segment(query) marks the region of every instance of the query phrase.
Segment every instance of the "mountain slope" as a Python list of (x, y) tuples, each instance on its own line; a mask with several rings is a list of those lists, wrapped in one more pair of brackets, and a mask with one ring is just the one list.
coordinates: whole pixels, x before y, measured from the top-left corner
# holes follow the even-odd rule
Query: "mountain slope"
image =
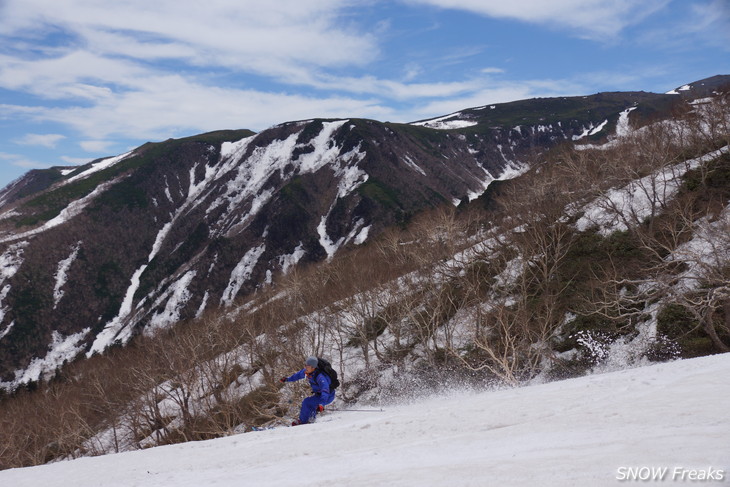
[(0, 193), (0, 345), (0, 386), (10, 389), (53, 373), (58, 365), (77, 356), (99, 352), (114, 344), (124, 344), (137, 333), (169, 327), (180, 321), (201, 316), (205, 311), (229, 309), (238, 298), (252, 293), (298, 264), (319, 262), (365, 242), (392, 225), (404, 225), (416, 214), (445, 203), (454, 205), (479, 197), (494, 180), (513, 178), (529, 169), (536, 155), (560, 143), (603, 139), (619, 127), (641, 124), (639, 114), (669, 116), (672, 102), (706, 95), (708, 89), (699, 81), (679, 94), (611, 93), (582, 97), (529, 100), (466, 110), (436, 123), (394, 124), (365, 120), (313, 120), (285, 123), (255, 134), (249, 131), (223, 131), (142, 146), (128, 153), (79, 167), (34, 171)]
[(727, 438), (730, 433), (725, 406), (730, 398), (730, 387), (725, 379), (730, 372), (730, 353), (521, 388), (465, 393), (418, 399), (407, 405), (387, 405), (384, 412), (329, 412), (313, 425), (243, 434), (204, 442), (197, 442), (0, 472), (2, 485), (25, 486), (144, 486), (250, 485), (270, 486), (341, 484), (354, 486), (387, 485), (473, 485), (548, 486), (581, 485), (611, 486), (655, 474), (666, 482), (706, 480), (700, 483), (723, 484), (728, 480)]

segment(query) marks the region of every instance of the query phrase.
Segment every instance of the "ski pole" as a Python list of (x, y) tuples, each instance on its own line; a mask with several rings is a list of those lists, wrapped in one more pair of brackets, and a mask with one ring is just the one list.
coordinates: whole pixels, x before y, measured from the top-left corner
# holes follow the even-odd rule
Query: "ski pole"
[(329, 411), (350, 412), (384, 412), (384, 409), (349, 409), (331, 408), (325, 407), (325, 411)]

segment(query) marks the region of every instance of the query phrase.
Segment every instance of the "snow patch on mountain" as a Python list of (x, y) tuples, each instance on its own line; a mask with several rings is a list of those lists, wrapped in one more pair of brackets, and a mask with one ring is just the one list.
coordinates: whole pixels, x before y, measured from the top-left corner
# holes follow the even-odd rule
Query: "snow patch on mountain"
[(23, 262), (23, 255), (24, 249), (28, 246), (29, 242), (28, 241), (24, 241), (9, 246), (7, 250), (0, 256), (0, 283), (1, 283), (15, 275), (19, 269)]
[(203, 314), (207, 306), (210, 296), (210, 291), (206, 290), (203, 297), (200, 305), (197, 310), (195, 315), (195, 319), (199, 319)]
[(234, 142), (224, 142), (221, 144), (220, 155), (221, 160), (236, 161), (242, 157), (251, 141), (257, 137), (257, 135), (252, 135)]
[(47, 353), (43, 358), (34, 358), (27, 368), (16, 371), (14, 380), (9, 382), (4, 382), (0, 381), (0, 387), (9, 390), (15, 389), (18, 385), (32, 381), (37, 381), (42, 378), (47, 379), (60, 367), (67, 361), (72, 360), (83, 350), (83, 340), (90, 331), (89, 327), (80, 332), (68, 336), (64, 336), (59, 332), (54, 330), (52, 334), (52, 340)]
[(675, 286), (680, 293), (689, 293), (700, 287), (707, 274), (712, 274), (715, 270), (724, 268), (730, 260), (730, 204), (713, 220), (705, 218), (698, 221), (690, 240), (679, 245), (667, 258), (667, 260), (681, 262), (687, 269), (679, 275)]
[(108, 168), (134, 155), (135, 151), (130, 151), (128, 152), (117, 156), (104, 159), (91, 165), (91, 167), (76, 175), (68, 179), (62, 183), (64, 186), (78, 180), (86, 178), (92, 174)]
[(328, 260), (332, 258), (341, 247), (349, 242), (353, 242), (359, 245), (365, 242), (369, 234), (370, 226), (364, 226), (365, 222), (361, 217), (353, 223), (352, 228), (348, 234), (334, 241), (330, 237), (327, 233), (326, 224), (329, 214), (323, 215), (317, 228), (319, 236), (319, 243), (325, 250)]
[(148, 257), (148, 262), (152, 260), (158, 254), (161, 247), (166, 237), (172, 228), (174, 221), (174, 217), (172, 221), (165, 223), (162, 228), (158, 233), (154, 242), (152, 248)]
[(626, 137), (631, 133), (631, 129), (629, 119), (629, 113), (638, 107), (631, 107), (619, 113), (619, 118), (617, 122), (615, 133), (616, 137)]
[(188, 288), (196, 274), (196, 271), (187, 271), (181, 278), (176, 281), (160, 296), (155, 304), (156, 308), (163, 301), (167, 300), (164, 310), (155, 313), (149, 322), (149, 331), (152, 332), (157, 329), (164, 328), (179, 321), (183, 309), (192, 296)]
[(588, 133), (589, 136), (591, 136), (601, 132), (608, 123), (608, 120), (605, 120), (602, 122)]
[[(485, 178), (477, 181), (481, 188), (477, 190), (468, 191), (466, 196), (470, 202), (480, 197), (494, 181), (503, 181), (515, 178), (523, 174), (529, 170), (529, 165), (509, 159), (504, 152), (501, 144), (497, 144), (498, 151), (506, 164), (497, 177), (494, 177), (486, 168), (479, 166), (485, 172)], [(452, 204), (457, 207), (462, 201), (457, 198), (452, 198)]]
[(371, 226), (366, 226), (361, 229), (358, 232), (353, 241), (355, 244), (360, 245), (364, 243), (367, 240), (369, 232)]
[(291, 254), (279, 257), (279, 264), (282, 270), (282, 274), (287, 274), (290, 268), (294, 267), (304, 256), (306, 253), (302, 242), (301, 241)]
[(228, 215), (241, 205), (245, 199), (260, 194), (265, 184), (272, 175), (277, 172), (283, 173), (284, 169), (290, 161), (292, 152), (296, 144), (298, 133), (294, 133), (285, 139), (273, 141), (264, 147), (257, 147), (245, 158), (249, 146), (254, 140), (256, 136), (243, 139), (235, 143), (224, 143), (221, 152), (221, 159), (223, 163), (217, 174), (230, 172), (237, 167), (235, 175), (227, 184), (225, 194), (216, 199), (207, 210), (208, 215), (214, 209), (222, 205), (226, 205), (226, 212), (222, 218), (223, 222)]
[(54, 310), (62, 298), (64, 294), (63, 286), (66, 284), (68, 272), (72, 264), (77, 258), (82, 242), (78, 242), (72, 249), (71, 254), (65, 259), (59, 262), (56, 274), (55, 275), (56, 282), (55, 282), (53, 295), (54, 297)]
[(591, 121), (586, 128), (586, 126), (583, 127), (583, 131), (581, 134), (572, 136), (572, 140), (576, 141), (586, 137), (592, 136), (600, 132), (604, 129), (608, 122), (608, 120), (605, 120), (598, 125), (594, 125)]
[[(21, 215), (17, 210), (13, 209), (1, 213), (0, 216), (0, 221)], [(0, 207), (4, 206), (5, 202), (4, 201), (0, 201)]]
[[(481, 186), (480, 190), (476, 191), (471, 191), (467, 192), (467, 197), (470, 202), (480, 197), (489, 186), (495, 179), (489, 177), (488, 179), (481, 181)], [(451, 203), (457, 206), (462, 202), (458, 199), (453, 199)]]
[(676, 89), (666, 92), (666, 94), (680, 94), (679, 92), (683, 91), (687, 91), (691, 89), (691, 85), (687, 84)]
[(344, 163), (344, 167), (338, 167), (335, 171), (335, 176), (339, 178), (338, 191), (337, 198), (344, 198), (369, 179), (369, 175), (364, 171), (359, 168), (356, 164), (363, 160), (366, 154), (360, 151), (359, 146), (341, 157), (341, 162)]
[[(596, 226), (600, 234), (606, 236), (616, 231), (627, 230), (632, 223), (636, 224), (659, 211), (667, 202), (673, 198), (682, 183), (681, 178), (687, 172), (706, 162), (716, 159), (724, 154), (730, 153), (730, 146), (726, 146), (698, 158), (693, 159), (668, 167), (661, 171), (631, 182), (620, 188), (614, 188), (579, 209), (584, 213), (575, 224), (575, 228), (579, 231), (584, 231)], [(575, 210), (567, 209), (568, 214), (574, 214)]]
[[(181, 195), (186, 198), (171, 215), (171, 219), (162, 226), (156, 236), (147, 259), (147, 263), (142, 265), (134, 272), (117, 316), (105, 325), (104, 329), (97, 336), (87, 354), (89, 356), (101, 352), (115, 341), (126, 343), (131, 336), (135, 323), (127, 320), (133, 310), (133, 298), (140, 285), (140, 278), (150, 264), (158, 254), (177, 221), (198, 203), (198, 198), (207, 187), (209, 182), (218, 175), (217, 169), (206, 165), (204, 177), (196, 183), (196, 175), (199, 162), (189, 170), (189, 183), (187, 189), (187, 194)], [(153, 318), (156, 327), (163, 326), (165, 321), (179, 312), (180, 301), (189, 299), (189, 294), (184, 289), (189, 283), (189, 279), (185, 286), (181, 286), (178, 280), (178, 286), (172, 286), (173, 297), (168, 302), (164, 312), (156, 314)], [(165, 181), (165, 193), (170, 202), (174, 202), (167, 180)], [(186, 274), (186, 278), (192, 279), (193, 275)]]
[(327, 165), (334, 163), (340, 154), (340, 148), (334, 142), (333, 136), (336, 131), (349, 122), (349, 120), (342, 120), (331, 122), (322, 122), (323, 128), (315, 138), (307, 144), (312, 146), (314, 151), (300, 155), (298, 161), (300, 165), (300, 173), (310, 173), (315, 172)]
[[(249, 147), (255, 140), (255, 136), (233, 143), (223, 143), (221, 150), (221, 159), (223, 163), (216, 173), (216, 176), (238, 167), (235, 177), (228, 182), (225, 194), (216, 199), (207, 210), (208, 214), (217, 207), (225, 205), (227, 211), (220, 220), (227, 225), (226, 233), (229, 234), (245, 226), (265, 205), (274, 196), (274, 190), (265, 187), (270, 178), (278, 172), (282, 179), (287, 180), (295, 175), (315, 172), (326, 166), (331, 165), (341, 179), (337, 194), (345, 195), (367, 180), (367, 174), (355, 168), (355, 164), (364, 158), (364, 153), (359, 151), (359, 147), (345, 154), (341, 154), (341, 149), (334, 141), (333, 137), (336, 131), (349, 122), (349, 119), (330, 122), (322, 122), (322, 129), (314, 138), (305, 144), (297, 144), (301, 131), (293, 133), (284, 139), (275, 140), (263, 147), (257, 147), (249, 152)], [(250, 209), (236, 222), (228, 222), (228, 216), (243, 205), (247, 198), (251, 200)], [(295, 149), (308, 147), (309, 152), (293, 157)], [(338, 163), (345, 163), (342, 168)]]
[(136, 270), (131, 278), (131, 281), (121, 305), (117, 316), (107, 323), (104, 328), (96, 337), (90, 349), (86, 354), (87, 358), (96, 353), (102, 353), (105, 349), (116, 341), (119, 341), (124, 344), (132, 337), (132, 326), (127, 323), (126, 319), (132, 311), (133, 301), (133, 297), (140, 284), (140, 278), (148, 266), (148, 264), (144, 264)]
[(259, 246), (249, 249), (232, 272), (227, 286), (220, 300), (221, 305), (228, 307), (232, 304), (234, 300), (244, 283), (250, 278), (254, 268), (259, 259), (265, 250), (265, 243)]
[(402, 160), (411, 168), (424, 176), (426, 176), (426, 172), (419, 166), (413, 160), (409, 155), (405, 155)]
[[(1, 340), (10, 333), (15, 324), (14, 320), (13, 322), (6, 326), (5, 329), (0, 332), (0, 340)], [(9, 287), (6, 286), (0, 294), (0, 297), (4, 298), (7, 294)], [(4, 315), (5, 311), (3, 311), (2, 316), (0, 319), (5, 316)]]
[(331, 259), (339, 248), (342, 243), (344, 239), (340, 238), (336, 243), (328, 236), (326, 226), (326, 222), (328, 215), (323, 215), (317, 228), (319, 239), (319, 243), (325, 250), (329, 259)]
[(105, 182), (99, 185), (90, 193), (84, 197), (73, 201), (54, 218), (44, 223), (41, 227), (25, 232), (8, 236), (0, 239), (0, 243), (23, 239), (38, 234), (67, 222), (81, 213), (87, 205), (99, 195), (118, 182), (122, 177), (109, 181)]
[(465, 117), (460, 111), (452, 114), (424, 121), (411, 123), (411, 125), (421, 126), (441, 130), (461, 129), (477, 125), (478, 121), (469, 120), (459, 117)]
[[(24, 241), (9, 246), (5, 252), (0, 257), (0, 284), (13, 277), (18, 271), (23, 262), (23, 252), (30, 242)], [(0, 323), (9, 309), (1, 304), (7, 296), (11, 289), (11, 285), (7, 284), (0, 290)], [(6, 336), (12, 328), (13, 322), (2, 332), (2, 337)]]

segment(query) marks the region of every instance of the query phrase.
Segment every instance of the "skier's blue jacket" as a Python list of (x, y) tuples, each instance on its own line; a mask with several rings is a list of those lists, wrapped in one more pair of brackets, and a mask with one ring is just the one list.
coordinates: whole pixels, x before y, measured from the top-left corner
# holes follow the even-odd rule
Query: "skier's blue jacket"
[(314, 394), (317, 396), (321, 396), (321, 401), (317, 401), (321, 404), (325, 405), (330, 403), (334, 399), (335, 393), (330, 389), (331, 383), (329, 376), (323, 372), (315, 371), (312, 375), (307, 375), (305, 369), (300, 370), (286, 379), (287, 382), (292, 382), (307, 378)]

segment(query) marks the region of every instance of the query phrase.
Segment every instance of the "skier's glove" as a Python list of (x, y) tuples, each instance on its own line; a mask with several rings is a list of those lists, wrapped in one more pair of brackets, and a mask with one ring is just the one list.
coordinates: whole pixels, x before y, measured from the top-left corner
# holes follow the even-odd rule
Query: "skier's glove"
[(279, 379), (279, 382), (284, 383), (287, 381), (287, 377), (283, 377)]
[(324, 411), (324, 406), (320, 404), (320, 405), (317, 406), (317, 411), (320, 413)]

